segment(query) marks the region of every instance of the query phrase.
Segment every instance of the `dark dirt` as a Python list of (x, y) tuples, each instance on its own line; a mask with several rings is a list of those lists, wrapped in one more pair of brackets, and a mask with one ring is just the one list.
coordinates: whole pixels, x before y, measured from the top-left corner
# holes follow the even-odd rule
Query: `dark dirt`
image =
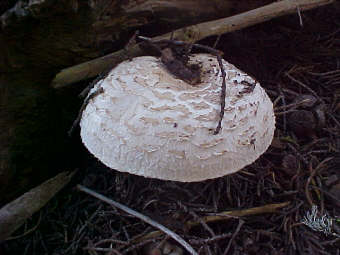
[(171, 48), (166, 48), (162, 50), (162, 52), (161, 59), (162, 63), (166, 66), (170, 73), (171, 73), (178, 78), (192, 85), (197, 85), (200, 81), (200, 70), (198, 65), (194, 65), (190, 66), (188, 65), (184, 62), (175, 57), (175, 56)]
[[(16, 233), (17, 237), (2, 244), (0, 254), (143, 254), (147, 255), (160, 254), (164, 245), (157, 251), (147, 245), (167, 243), (175, 247), (181, 247), (161, 233), (150, 236), (156, 229), (143, 222), (76, 190), (75, 185), (79, 183), (148, 216), (179, 234), (200, 254), (269, 254), (340, 254), (340, 233), (339, 229), (340, 205), (339, 188), (340, 176), (340, 5), (334, 5), (302, 14), (302, 28), (297, 14), (285, 17), (233, 33), (222, 36), (216, 48), (224, 52), (225, 59), (256, 78), (267, 91), (274, 103), (277, 120), (277, 127), (274, 140), (268, 151), (253, 164), (233, 175), (198, 183), (181, 183), (146, 179), (141, 177), (121, 173), (108, 169), (94, 159), (84, 150), (84, 159), (79, 164), (79, 172), (69, 187), (63, 191)], [(317, 205), (320, 214), (334, 219), (331, 233), (317, 232), (301, 223), (306, 213), (311, 211), (312, 205)], [(294, 119), (297, 111), (303, 111), (310, 117)], [(236, 210), (234, 216), (222, 217), (221, 212)], [(212, 46), (216, 38), (210, 38), (199, 43)], [(208, 222), (204, 216), (215, 215), (219, 220)], [(300, 97), (313, 100), (301, 103)], [(23, 234), (32, 227), (36, 227), (35, 231)], [(257, 210), (245, 210), (260, 206)], [(274, 211), (274, 204), (280, 204)]]

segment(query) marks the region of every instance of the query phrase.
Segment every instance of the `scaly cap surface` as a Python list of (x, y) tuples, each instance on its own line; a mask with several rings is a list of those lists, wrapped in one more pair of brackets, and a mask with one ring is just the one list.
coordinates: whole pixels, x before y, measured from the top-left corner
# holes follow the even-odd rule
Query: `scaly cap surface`
[(251, 84), (255, 82), (252, 78), (232, 65), (223, 60), (223, 64), (226, 72), (226, 97), (225, 114), (222, 123), (222, 129), (218, 135), (213, 134), (219, 119), (220, 95), (222, 80), (220, 69), (216, 57), (208, 54), (196, 54), (190, 58), (193, 63), (199, 63), (202, 67), (201, 83), (195, 86), (190, 85), (181, 80), (177, 79), (167, 71), (159, 59), (149, 56), (135, 58), (131, 61), (124, 61), (111, 71), (105, 79), (98, 82), (92, 91), (100, 87), (104, 88), (104, 93), (98, 95), (90, 101), (83, 113), (81, 121), (81, 138), (88, 150), (102, 162), (109, 167), (116, 170), (153, 178), (186, 182), (199, 181), (218, 177), (233, 173), (254, 162), (261, 154), (265, 152), (271, 143), (275, 127), (275, 121), (272, 102), (258, 82), (252, 92), (245, 92), (248, 86), (241, 81), (246, 81)]

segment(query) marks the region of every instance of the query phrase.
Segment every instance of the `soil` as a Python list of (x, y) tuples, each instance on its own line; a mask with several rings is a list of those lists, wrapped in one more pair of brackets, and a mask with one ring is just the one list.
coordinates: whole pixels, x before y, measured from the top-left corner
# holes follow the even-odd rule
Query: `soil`
[[(76, 184), (81, 184), (149, 217), (153, 220), (167, 227), (185, 239), (198, 254), (274, 254), (278, 255), (293, 254), (340, 254), (340, 233), (339, 228), (340, 202), (340, 14), (339, 4), (300, 14), (292, 15), (222, 36), (216, 48), (224, 52), (224, 58), (259, 81), (274, 102), (277, 126), (273, 143), (266, 153), (254, 163), (235, 174), (199, 183), (181, 183), (148, 179), (115, 171), (107, 168), (95, 159), (83, 148), (82, 159), (78, 164), (78, 173), (71, 184), (54, 198), (45, 208), (35, 215), (9, 240), (1, 244), (0, 254), (142, 254), (147, 255), (164, 254), (165, 246), (174, 250), (172, 254), (187, 254), (184, 248), (166, 235), (146, 223), (76, 189)], [(317, 205), (317, 213), (312, 228), (302, 223), (304, 217), (311, 213), (313, 205)], [(198, 43), (212, 46), (217, 38), (209, 38)], [(332, 219), (333, 224), (328, 230), (326, 219)], [(141, 34), (148, 33), (141, 28)]]

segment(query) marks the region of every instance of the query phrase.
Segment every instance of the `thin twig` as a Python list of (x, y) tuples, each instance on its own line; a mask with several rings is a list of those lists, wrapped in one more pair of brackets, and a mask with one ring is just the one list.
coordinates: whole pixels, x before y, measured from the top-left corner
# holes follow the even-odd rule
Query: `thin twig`
[(222, 34), (218, 35), (213, 46), (214, 50), (216, 48), (220, 40), (221, 36), (221, 35)]
[(297, 5), (297, 11), (299, 18), (301, 28), (302, 26), (303, 28), (303, 22), (301, 13), (299, 5)]
[(216, 235), (212, 229), (193, 211), (191, 211), (184, 205), (179, 201), (177, 203), (180, 207), (184, 209), (184, 211), (189, 213), (189, 214), (193, 216), (194, 220), (195, 220), (201, 223), (201, 224), (211, 235), (213, 237)]
[(93, 251), (110, 252), (113, 252), (118, 255), (121, 255), (121, 253), (115, 249), (113, 248), (108, 248), (92, 247), (85, 247), (83, 248), (84, 250)]
[[(317, 76), (329, 76), (331, 77), (335, 74), (340, 74), (340, 70), (339, 69), (335, 70), (326, 72), (319, 73), (315, 72), (307, 72), (310, 74)], [(340, 29), (337, 31), (335, 32), (339, 32), (340, 30)]]
[(190, 254), (194, 255), (198, 255), (198, 253), (182, 238), (171, 230), (156, 222), (150, 218), (136, 211), (131, 209), (126, 206), (121, 204), (106, 197), (100, 194), (81, 185), (77, 185), (77, 188), (81, 191), (86, 193), (94, 197), (115, 207), (143, 221), (160, 230), (171, 237), (172, 238), (182, 245)]
[(307, 180), (305, 187), (305, 189), (306, 197), (311, 207), (315, 204), (312, 199), (309, 190), (309, 186), (312, 180), (316, 174), (318, 170), (322, 167), (329, 161), (333, 159), (333, 157), (330, 157), (325, 159), (321, 162), (320, 162), (310, 174), (310, 175)]
[(227, 255), (233, 241), (239, 232), (242, 226), (245, 222), (244, 221), (240, 219), (237, 228), (233, 234), (230, 240), (229, 241), (228, 245), (223, 254), (223, 255)]
[(291, 76), (287, 71), (286, 76), (293, 81), (298, 84), (302, 87), (309, 91), (311, 93), (317, 98), (318, 98), (320, 102), (325, 103), (315, 91), (300, 81)]
[(97, 77), (92, 81), (91, 81), (89, 85), (84, 88), (82, 92), (77, 96), (80, 98), (86, 98), (86, 97), (89, 93), (90, 91), (95, 85), (96, 84), (102, 79), (104, 79), (107, 74), (108, 73), (102, 73), (97, 76), (99, 77)]
[[(298, 110), (294, 109), (292, 109), (288, 110), (279, 112), (275, 112), (275, 116), (279, 116), (288, 114), (289, 113), (295, 112)], [(283, 128), (285, 132), (286, 128), (285, 129), (286, 126), (284, 121), (284, 128)], [(285, 118), (284, 119), (285, 121)]]
[[(289, 202), (284, 202), (282, 203), (274, 204), (270, 204), (262, 206), (256, 207), (240, 210), (228, 211), (213, 215), (206, 216), (202, 218), (206, 223), (220, 221), (232, 218), (239, 217), (254, 215), (266, 213), (274, 213), (278, 211), (276, 210), (287, 206), (291, 203)], [(186, 224), (190, 227), (192, 227), (200, 224), (200, 222), (194, 221), (190, 221)]]
[(275, 112), (276, 111), (289, 108), (295, 108), (306, 103), (310, 103), (308, 102), (313, 101), (309, 98), (307, 98), (298, 102), (291, 103), (289, 104), (276, 107), (274, 107)]
[(104, 239), (102, 240), (101, 240), (94, 244), (95, 247), (105, 243), (113, 243), (127, 245), (130, 243), (128, 242), (115, 239)]
[(311, 186), (318, 189), (325, 194), (335, 200), (340, 204), (340, 198), (330, 192), (326, 191), (326, 190), (315, 185), (309, 185)]
[(218, 235), (210, 238), (202, 239), (194, 240), (196, 239), (190, 240), (190, 243), (197, 245), (201, 245), (203, 243), (208, 244), (222, 240), (226, 238), (228, 238), (232, 236), (232, 234), (230, 233), (223, 233), (225, 234)]
[(222, 82), (220, 98), (220, 116), (218, 124), (214, 132), (214, 135), (218, 134), (221, 128), (221, 124), (224, 116), (225, 100), (226, 96), (226, 74), (224, 69), (223, 66), (221, 55), (217, 55), (217, 59), (220, 66), (222, 77)]
[[(284, 133), (286, 133), (287, 127), (287, 117), (285, 113), (287, 112), (285, 110), (283, 113), (283, 129)], [(283, 105), (286, 106), (286, 99), (281, 87), (281, 84), (279, 87), (279, 91)], [(277, 116), (279, 115), (277, 114), (276, 114)]]
[(79, 123), (82, 116), (82, 114), (87, 105), (88, 105), (89, 101), (99, 94), (103, 92), (103, 88), (101, 87), (94, 92), (86, 97), (78, 113), (77, 117), (74, 121), (69, 131), (68, 130), (68, 135), (71, 136), (74, 130), (77, 126)]

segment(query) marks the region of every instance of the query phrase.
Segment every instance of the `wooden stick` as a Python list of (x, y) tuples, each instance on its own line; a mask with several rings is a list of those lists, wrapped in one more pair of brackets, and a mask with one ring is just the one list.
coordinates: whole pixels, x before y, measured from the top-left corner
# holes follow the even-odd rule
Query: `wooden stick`
[[(22, 195), (18, 198), (10, 202), (4, 206), (0, 210), (0, 242), (7, 239), (11, 239), (10, 237), (13, 232), (17, 230), (20, 226), (24, 224), (27, 219), (31, 217), (34, 213), (38, 211), (58, 192), (66, 185), (68, 184), (76, 172), (77, 171), (71, 172), (63, 172), (48, 180), (36, 187), (30, 190)], [(37, 228), (34, 228), (20, 236), (26, 235)]]
[[(172, 34), (177, 40), (189, 42), (194, 42), (210, 36), (222, 34), (235, 31), (285, 15), (296, 13), (333, 3), (336, 0), (283, 0), (252, 10), (233, 16), (212, 21), (202, 23), (182, 28), (166, 34), (152, 38), (154, 40), (169, 39)], [(129, 49), (129, 54), (123, 49), (99, 58), (83, 63), (61, 70), (52, 81), (52, 86), (55, 88), (60, 88), (70, 84), (94, 77), (103, 72), (105, 72), (111, 69), (119, 63), (132, 57), (140, 56), (144, 53), (139, 44), (137, 44)]]
[[(202, 217), (202, 220), (207, 223), (213, 222), (222, 221), (232, 218), (239, 217), (243, 217), (252, 215), (256, 215), (268, 213), (275, 213), (280, 209), (289, 205), (291, 203), (288, 201), (284, 202), (275, 204), (270, 204), (262, 206), (245, 209), (239, 210), (228, 211), (222, 212), (217, 215), (213, 215)], [(187, 222), (187, 227), (192, 227), (200, 224), (199, 222), (195, 221), (191, 221)]]
[[(278, 210), (287, 206), (290, 205), (290, 201), (274, 204), (269, 204), (262, 206), (245, 209), (228, 211), (221, 212), (216, 215), (212, 215), (203, 217), (199, 220), (189, 221), (184, 225), (187, 229), (191, 229), (193, 227), (200, 225), (202, 221), (205, 223), (209, 223), (221, 221), (225, 221), (231, 219), (255, 215), (258, 215), (270, 213), (278, 213)], [(154, 231), (149, 233), (133, 241), (136, 242), (152, 238), (156, 238), (163, 233), (160, 231)]]

